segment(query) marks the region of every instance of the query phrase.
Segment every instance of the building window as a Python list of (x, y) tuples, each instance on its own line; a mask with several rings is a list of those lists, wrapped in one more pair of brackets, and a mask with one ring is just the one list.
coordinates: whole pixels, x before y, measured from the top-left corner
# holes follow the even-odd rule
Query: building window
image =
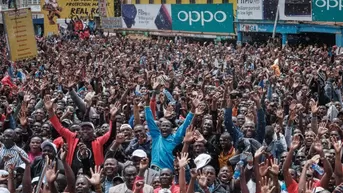
[(196, 0), (190, 0), (190, 4), (196, 4), (196, 1), (195, 3)]
[(167, 3), (166, 0), (162, 0), (161, 2), (162, 4), (166, 4)]
[(176, 4), (182, 4), (181, 1), (182, 0), (176, 0)]
[(223, 0), (223, 3), (229, 3), (228, 0)]
[(213, 4), (213, 0), (207, 0), (207, 4)]

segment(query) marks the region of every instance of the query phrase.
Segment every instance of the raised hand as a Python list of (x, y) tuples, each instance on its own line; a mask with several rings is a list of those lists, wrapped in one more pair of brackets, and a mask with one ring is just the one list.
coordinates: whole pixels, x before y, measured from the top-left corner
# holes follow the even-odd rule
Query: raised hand
[(198, 176), (198, 183), (199, 185), (202, 189), (206, 189), (207, 187), (207, 175), (205, 173), (201, 172), (200, 172)]
[(277, 175), (279, 174), (279, 166), (278, 159), (275, 158), (270, 160), (271, 166), (270, 165), (269, 170), (272, 174)]
[(184, 143), (188, 143), (189, 144), (194, 142), (195, 138), (194, 134), (195, 128), (193, 125), (190, 125), (187, 129), (186, 133), (183, 140)]
[(186, 152), (182, 153), (177, 157), (180, 169), (181, 168), (182, 168), (186, 167), (190, 160), (190, 158), (188, 158), (188, 154), (189, 153)]
[(260, 182), (261, 186), (261, 192), (266, 193), (272, 193), (274, 191), (275, 187), (275, 186), (272, 185), (271, 179), (265, 176), (264, 178), (263, 176)]
[(255, 153), (254, 157), (256, 158), (254, 159), (257, 159), (261, 157), (263, 153), (265, 153), (266, 146), (265, 148), (265, 146), (261, 146)]
[(336, 137), (332, 137), (330, 138), (333, 146), (335, 150), (336, 154), (340, 154), (342, 149), (342, 144), (339, 143)]
[(198, 176), (196, 169), (197, 168), (193, 168), (190, 170), (191, 178), (196, 179)]
[(66, 144), (63, 144), (63, 145), (60, 151), (60, 155), (59, 156), (60, 160), (65, 161), (66, 159), (67, 152), (68, 152)]
[(313, 147), (317, 152), (318, 153), (324, 152), (323, 151), (323, 147), (321, 141), (317, 138), (314, 143)]
[(313, 181), (308, 181), (307, 180), (306, 185), (305, 189), (306, 187), (305, 193), (312, 193), (314, 188), (314, 184)]
[(95, 166), (94, 170), (94, 172), (92, 168), (90, 168), (91, 176), (91, 178), (88, 178), (86, 175), (86, 177), (90, 183), (94, 186), (99, 185), (101, 182), (101, 178), (102, 170), (100, 166)]
[(46, 110), (52, 110), (53, 108), (53, 101), (51, 100), (51, 96), (50, 95), (46, 95), (44, 98), (44, 103)]
[(194, 134), (196, 141), (201, 142), (202, 141), (206, 141), (203, 135), (197, 130), (196, 131), (195, 129)]
[(317, 113), (319, 108), (318, 107), (318, 102), (317, 102), (313, 99), (312, 98), (309, 104), (311, 108), (311, 112), (312, 114), (316, 114)]
[(267, 162), (263, 162), (259, 164), (259, 171), (261, 176), (266, 176), (268, 172), (269, 168), (268, 164), (268, 160), (265, 161)]
[(144, 181), (137, 181), (135, 184), (135, 191), (138, 190), (136, 191), (141, 192), (142, 188), (143, 190), (144, 185)]
[(318, 129), (318, 135), (322, 136), (323, 135), (327, 133), (329, 131), (327, 127), (326, 129), (326, 123), (320, 123)]
[(51, 160), (48, 161), (50, 162), (49, 165), (47, 167), (46, 174), (45, 172), (46, 179), (48, 183), (54, 183), (56, 181), (59, 171), (56, 171), (56, 166), (57, 164), (53, 162), (51, 164)]
[(22, 126), (26, 126), (28, 122), (26, 114), (26, 112), (22, 111), (20, 111), (19, 115), (19, 119), (20, 123)]
[(291, 148), (293, 150), (298, 149), (300, 145), (300, 136), (299, 135), (295, 135), (293, 138), (291, 145), (290, 149)]
[(119, 110), (121, 105), (119, 101), (115, 102), (115, 103), (111, 108), (110, 112), (111, 116), (111, 120), (115, 120), (115, 117)]
[(149, 164), (149, 159), (148, 158), (145, 158), (141, 159), (139, 168), (141, 168), (139, 169), (143, 171), (144, 169), (144, 172), (147, 168), (148, 170)]

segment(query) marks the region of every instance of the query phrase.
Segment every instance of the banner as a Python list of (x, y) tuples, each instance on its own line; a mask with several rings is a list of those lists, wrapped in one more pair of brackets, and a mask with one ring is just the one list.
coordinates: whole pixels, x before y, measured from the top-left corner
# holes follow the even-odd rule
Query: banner
[(106, 0), (98, 0), (98, 4), (99, 14), (100, 17), (107, 17), (106, 4)]
[(263, 18), (263, 13), (262, 15), (263, 9), (263, 0), (238, 0), (237, 7), (237, 18), (239, 19), (243, 19), (254, 20), (254, 19), (258, 20), (262, 20)]
[(151, 5), (139, 4), (123, 4), (121, 8), (122, 12), (122, 21), (123, 28), (145, 29), (156, 30), (172, 30), (171, 5), (169, 4), (155, 4)]
[(122, 28), (122, 18), (120, 17), (112, 17), (110, 18), (102, 18), (101, 20), (101, 24), (103, 29), (113, 29)]
[(313, 17), (313, 21), (318, 21), (339, 22), (343, 22), (343, 4), (342, 0), (313, 0), (312, 7)]
[(234, 33), (233, 22), (233, 8), (232, 4), (172, 4), (172, 12), (173, 30), (178, 31), (204, 32), (225, 33)]
[(11, 10), (2, 12), (7, 39), (8, 50), (10, 51), (10, 61), (16, 61), (21, 60), (29, 58), (33, 58), (37, 56), (37, 49), (35, 36), (33, 27), (33, 23), (31, 14), (31, 10), (27, 8), (23, 8), (25, 9)]
[(286, 20), (305, 21), (312, 21), (312, 0), (279, 0), (279, 16), (280, 20)]
[[(98, 0), (47, 0), (45, 1), (41, 0), (42, 13), (44, 14), (44, 31), (45, 35), (58, 34), (58, 30), (57, 19), (64, 19), (71, 18), (69, 19), (94, 20), (94, 16), (99, 16), (99, 9)], [(114, 17), (114, 0), (106, 0), (106, 17)]]

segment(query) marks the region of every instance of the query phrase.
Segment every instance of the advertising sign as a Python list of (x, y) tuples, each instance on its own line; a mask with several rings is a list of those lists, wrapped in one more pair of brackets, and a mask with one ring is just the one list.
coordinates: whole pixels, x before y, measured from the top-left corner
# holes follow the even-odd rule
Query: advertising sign
[(237, 7), (237, 18), (240, 19), (245, 19), (254, 20), (254, 19), (258, 20), (262, 20), (263, 18), (263, 0), (238, 0)]
[(103, 29), (113, 29), (122, 28), (122, 18), (120, 17), (112, 17), (110, 18), (102, 18), (101, 21), (101, 25)]
[[(44, 31), (45, 35), (53, 34), (57, 34), (58, 30), (57, 19), (66, 19), (68, 18), (75, 19), (79, 18), (83, 20), (89, 19), (93, 20), (95, 16), (99, 16), (99, 11), (98, 0), (65, 0), (45, 1), (41, 0), (42, 13), (44, 14)], [(114, 17), (114, 0), (106, 0), (106, 17)]]
[(8, 48), (10, 52), (10, 60), (13, 61), (24, 60), (22, 59), (32, 58), (37, 56), (37, 52), (36, 41), (33, 26), (31, 13), (30, 9), (26, 8), (25, 9), (11, 10), (2, 12), (3, 17), (7, 36), (7, 42)]
[(164, 5), (158, 4), (149, 5), (143, 4), (123, 4), (121, 9), (122, 11), (122, 21), (123, 28), (143, 29), (160, 30), (172, 30), (171, 5), (169, 4), (162, 4)]
[(241, 24), (239, 25), (240, 29), (239, 31), (248, 32), (256, 32), (260, 31), (257, 29), (259, 29), (257, 24)]
[(326, 21), (339, 22), (343, 22), (343, 4), (342, 0), (313, 0), (312, 7), (313, 17), (313, 21)]
[(279, 0), (279, 16), (280, 20), (286, 20), (305, 21), (312, 21), (312, 0)]
[(98, 13), (100, 17), (107, 17), (106, 4), (106, 0), (98, 0), (98, 7), (99, 11)]
[(180, 31), (203, 32), (226, 33), (234, 33), (233, 24), (233, 11), (232, 4), (172, 4), (172, 12), (173, 30)]

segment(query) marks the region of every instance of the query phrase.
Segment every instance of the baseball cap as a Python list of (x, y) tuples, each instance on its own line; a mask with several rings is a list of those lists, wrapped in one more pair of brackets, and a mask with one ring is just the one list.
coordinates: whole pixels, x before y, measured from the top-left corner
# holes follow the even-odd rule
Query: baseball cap
[(135, 150), (132, 154), (132, 157), (147, 158), (147, 156), (146, 152), (140, 149)]
[(122, 124), (120, 128), (120, 130), (121, 130), (127, 127), (131, 129), (133, 128), (128, 124)]
[(49, 140), (45, 140), (41, 145), (41, 148), (44, 149), (44, 147), (48, 146), (53, 147), (53, 148), (55, 152), (56, 153), (57, 153), (57, 149), (55, 144), (54, 144), (50, 141)]
[(211, 160), (211, 156), (207, 154), (204, 153), (199, 155), (195, 158), (194, 162), (196, 166), (196, 168), (197, 170), (207, 165)]
[(82, 127), (86, 127), (84, 126), (92, 127), (90, 128), (95, 129), (94, 125), (92, 124), (94, 123), (88, 122), (83, 122), (79, 125)]

